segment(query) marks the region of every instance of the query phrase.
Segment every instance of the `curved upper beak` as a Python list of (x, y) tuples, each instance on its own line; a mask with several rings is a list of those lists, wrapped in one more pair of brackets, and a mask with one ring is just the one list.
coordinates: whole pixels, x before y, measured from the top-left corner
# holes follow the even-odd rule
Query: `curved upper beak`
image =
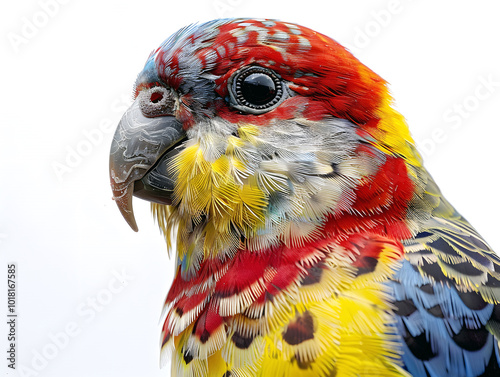
[(170, 204), (173, 187), (173, 179), (168, 168), (168, 162), (177, 152), (176, 146), (186, 137), (181, 124), (174, 116), (147, 117), (143, 115), (140, 106), (140, 100), (139, 96), (123, 116), (114, 135), (110, 152), (110, 178), (113, 196), (124, 218), (134, 231), (138, 231), (132, 207), (132, 195), (137, 196), (147, 200), (164, 204)]

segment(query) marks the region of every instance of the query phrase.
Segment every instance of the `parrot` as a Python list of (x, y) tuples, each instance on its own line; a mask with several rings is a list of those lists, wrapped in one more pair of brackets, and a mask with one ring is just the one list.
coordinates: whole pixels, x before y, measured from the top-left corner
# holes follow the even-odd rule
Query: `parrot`
[(113, 199), (132, 230), (138, 231), (132, 204), (133, 196), (151, 202), (151, 211), (169, 250), (175, 250), (175, 271), (161, 317), (160, 359), (163, 366), (170, 363), (171, 376), (262, 377), (420, 376), (425, 377), (500, 376), (500, 257), (446, 199), (425, 167), (403, 116), (396, 109), (387, 83), (335, 40), (307, 27), (271, 19), (231, 18), (192, 24), (179, 30), (152, 51), (135, 82), (133, 102), (121, 118), (111, 143), (109, 168)]

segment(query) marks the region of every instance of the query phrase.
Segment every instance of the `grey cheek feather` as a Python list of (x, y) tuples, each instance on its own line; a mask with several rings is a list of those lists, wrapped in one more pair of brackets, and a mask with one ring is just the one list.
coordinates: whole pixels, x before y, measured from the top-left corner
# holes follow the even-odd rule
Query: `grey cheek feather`
[(331, 155), (346, 156), (352, 153), (354, 148), (360, 143), (361, 138), (356, 133), (357, 126), (346, 120), (333, 118), (323, 122), (314, 122), (303, 119), (299, 119), (292, 121), (279, 121), (269, 127), (262, 127), (260, 137), (268, 142), (269, 145), (275, 146), (276, 150), (287, 151), (302, 154), (305, 152), (312, 153), (327, 151)]
[[(260, 189), (268, 194), (268, 202), (265, 225), (257, 233), (248, 244), (249, 249), (257, 249), (281, 242), (291, 242), (290, 233), (292, 228), (297, 242), (311, 236), (323, 223), (327, 214), (348, 208), (356, 196), (353, 190), (363, 175), (373, 173), (361, 167), (366, 164), (373, 164), (373, 161), (367, 161), (357, 154), (356, 147), (364, 142), (356, 133), (357, 126), (345, 120), (333, 118), (322, 122), (315, 122), (304, 119), (285, 121), (276, 121), (264, 127), (259, 128), (258, 143), (253, 146), (255, 152), (251, 157), (253, 161), (246, 164), (254, 167), (252, 175), (256, 176)], [(328, 168), (332, 174), (325, 173)]]

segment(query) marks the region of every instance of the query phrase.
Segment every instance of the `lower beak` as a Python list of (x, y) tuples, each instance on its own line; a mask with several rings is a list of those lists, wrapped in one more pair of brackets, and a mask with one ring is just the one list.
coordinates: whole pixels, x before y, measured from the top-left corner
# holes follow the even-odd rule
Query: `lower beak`
[(180, 145), (185, 136), (181, 123), (174, 116), (165, 116), (149, 118), (144, 116), (139, 105), (139, 98), (132, 105), (123, 116), (113, 137), (110, 154), (110, 178), (113, 196), (124, 218), (134, 231), (138, 231), (133, 211), (132, 200), (132, 195), (151, 201), (163, 204), (171, 204), (171, 200), (174, 182), (169, 167), (169, 162), (177, 153)]

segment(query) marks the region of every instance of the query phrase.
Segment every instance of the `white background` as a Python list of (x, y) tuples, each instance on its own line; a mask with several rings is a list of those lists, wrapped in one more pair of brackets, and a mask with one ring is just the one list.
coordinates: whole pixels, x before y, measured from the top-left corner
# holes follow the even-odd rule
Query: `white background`
[[(1, 369), (13, 376), (112, 376), (168, 376), (169, 370), (159, 370), (159, 315), (174, 269), (166, 254), (164, 242), (152, 220), (147, 202), (134, 201), (140, 233), (131, 232), (112, 201), (108, 180), (108, 152), (112, 134), (132, 95), (132, 86), (150, 51), (183, 25), (222, 17), (260, 17), (275, 18), (311, 27), (350, 47), (357, 57), (389, 82), (399, 110), (406, 116), (415, 139), (425, 148), (425, 163), (447, 197), (496, 250), (500, 250), (498, 184), (499, 167), (500, 43), (499, 5), (497, 1), (404, 1), (273, 1), (265, 0), (151, 1), (67, 1), (49, 9), (42, 5), (50, 0), (3, 1), (0, 10), (1, 37), (0, 144), (0, 244), (2, 263), (0, 267), (0, 311), (6, 323), (6, 262), (17, 262), (18, 278), (17, 367), (25, 366), (25, 373), (6, 369), (7, 326), (0, 326)], [(443, 118), (452, 114), (457, 104), (469, 110), (452, 121)], [(78, 148), (86, 155), (72, 156)], [(483, 82), (492, 82), (488, 91)], [(115, 274), (123, 274), (118, 283)]]

